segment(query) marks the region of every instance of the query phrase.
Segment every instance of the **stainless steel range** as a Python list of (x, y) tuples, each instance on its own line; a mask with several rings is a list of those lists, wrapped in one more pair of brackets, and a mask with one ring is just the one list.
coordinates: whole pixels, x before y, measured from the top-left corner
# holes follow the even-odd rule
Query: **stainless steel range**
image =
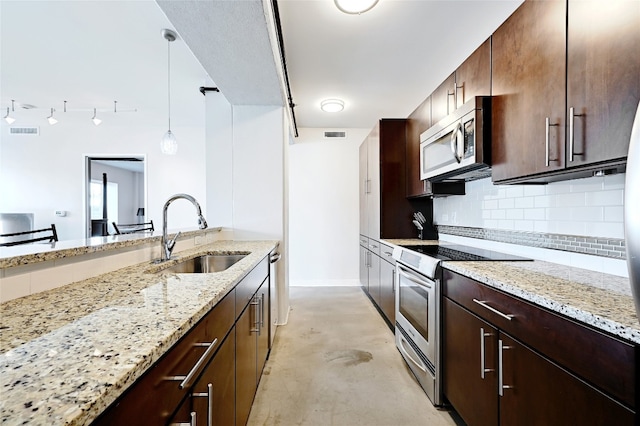
[(489, 261), (530, 260), (524, 258), (498, 252), (455, 244), (436, 243), (431, 245), (395, 246), (393, 256), (396, 261), (396, 318), (395, 337), (397, 347), (432, 403), (437, 406), (442, 405), (441, 360), (440, 336), (441, 273), (440, 262), (445, 261)]

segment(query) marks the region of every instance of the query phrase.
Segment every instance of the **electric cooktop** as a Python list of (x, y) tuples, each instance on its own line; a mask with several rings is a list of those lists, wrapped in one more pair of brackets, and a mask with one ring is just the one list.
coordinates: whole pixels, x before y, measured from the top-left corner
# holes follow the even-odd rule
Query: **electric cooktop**
[(527, 258), (486, 249), (479, 248), (456, 244), (435, 244), (431, 245), (402, 245), (402, 247), (410, 250), (436, 259), (450, 261), (527, 261), (532, 260)]

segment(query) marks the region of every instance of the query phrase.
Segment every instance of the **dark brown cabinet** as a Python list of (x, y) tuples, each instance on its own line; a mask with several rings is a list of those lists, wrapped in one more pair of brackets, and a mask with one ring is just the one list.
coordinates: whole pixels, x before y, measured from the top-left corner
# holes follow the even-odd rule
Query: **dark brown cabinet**
[(407, 120), (406, 145), (406, 160), (407, 182), (407, 197), (418, 197), (428, 195), (426, 185), (426, 181), (420, 179), (420, 135), (431, 126), (431, 97), (428, 97), (411, 113)]
[(251, 271), (198, 323), (92, 424), (97, 425), (136, 424), (153, 425), (165, 425), (169, 423), (189, 423), (193, 420), (198, 424), (245, 425), (269, 351), (269, 257), (267, 256)]
[(444, 395), (468, 425), (555, 425), (578, 424), (603, 425), (635, 425), (635, 397), (637, 356), (634, 346), (613, 338), (518, 299), (453, 272), (445, 270), (443, 280), (443, 355)]
[(640, 9), (634, 0), (611, 3), (595, 1), (525, 1), (492, 36), (492, 170), (494, 182), (511, 183), (520, 181), (543, 182), (591, 175), (596, 170), (622, 167), (625, 161), (634, 114), (640, 98), (640, 55), (634, 54), (640, 41)]
[(491, 96), (491, 39), (487, 39), (484, 43), (479, 46), (455, 71), (455, 90), (454, 94), (456, 109), (460, 107), (473, 98), (477, 96)]
[(433, 125), (446, 117), (456, 109), (455, 92), (455, 72), (448, 77), (435, 89), (431, 95), (431, 121)]
[(239, 318), (236, 325), (236, 425), (243, 425), (247, 423), (255, 395), (268, 354), (268, 324), (265, 320), (266, 308), (268, 304), (268, 279), (261, 286), (254, 294), (246, 308)]

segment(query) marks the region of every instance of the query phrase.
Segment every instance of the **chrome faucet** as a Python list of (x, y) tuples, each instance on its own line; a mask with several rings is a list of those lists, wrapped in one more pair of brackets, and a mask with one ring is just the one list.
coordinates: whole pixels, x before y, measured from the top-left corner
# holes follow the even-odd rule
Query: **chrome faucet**
[(163, 208), (163, 231), (161, 243), (162, 247), (160, 262), (163, 262), (169, 260), (177, 239), (181, 232), (177, 233), (174, 238), (168, 241), (167, 234), (167, 213), (169, 205), (174, 201), (181, 198), (190, 201), (196, 208), (198, 219), (199, 228), (204, 230), (208, 226), (206, 221), (202, 214), (200, 205), (195, 198), (187, 194), (182, 193), (174, 195), (167, 200)]

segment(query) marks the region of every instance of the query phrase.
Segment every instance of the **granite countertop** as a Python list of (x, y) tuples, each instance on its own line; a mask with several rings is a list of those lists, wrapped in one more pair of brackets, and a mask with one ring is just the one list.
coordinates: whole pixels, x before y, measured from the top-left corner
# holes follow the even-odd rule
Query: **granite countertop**
[[(623, 339), (631, 343), (640, 345), (640, 323), (637, 316), (628, 278), (538, 260), (517, 262), (509, 261), (442, 261), (442, 267), (458, 273), (567, 317)], [(414, 240), (382, 240), (395, 245), (437, 244), (438, 241)]]
[[(113, 250), (122, 248), (138, 246), (161, 241), (162, 230), (157, 230), (152, 233), (150, 232), (114, 235), (76, 240), (67, 240), (50, 243), (38, 243), (12, 246), (8, 247), (0, 247), (0, 269), (81, 255), (90, 253)], [(206, 232), (219, 232), (223, 228), (217, 227), (203, 230), (192, 228), (181, 230), (172, 230), (170, 234), (180, 231), (181, 235), (179, 240), (197, 235)]]
[[(277, 245), (278, 241), (219, 241), (174, 254), (176, 258), (160, 266), (146, 262), (48, 291), (0, 304), (0, 423), (8, 424), (86, 425), (94, 419), (132, 384), (195, 324)], [(159, 270), (199, 254), (214, 253), (250, 253), (226, 271), (209, 274), (170, 274)]]

